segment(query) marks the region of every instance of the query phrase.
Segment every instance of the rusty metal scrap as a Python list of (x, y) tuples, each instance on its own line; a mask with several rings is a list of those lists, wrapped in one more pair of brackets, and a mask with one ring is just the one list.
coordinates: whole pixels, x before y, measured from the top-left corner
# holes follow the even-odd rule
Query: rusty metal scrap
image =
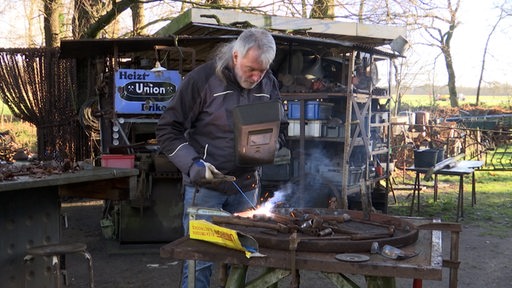
[[(216, 224), (225, 224), (238, 225), (248, 227), (260, 228), (273, 230), (282, 233), (302, 233), (306, 235), (319, 237), (344, 236), (350, 236), (346, 239), (359, 240), (375, 239), (385, 237), (393, 237), (395, 230), (394, 225), (388, 225), (361, 219), (352, 219), (349, 214), (335, 215), (326, 215), (303, 213), (298, 213), (295, 211), (294, 216), (281, 215), (274, 213), (270, 215), (261, 215), (255, 214), (252, 219), (238, 216), (214, 216), (211, 221)], [(352, 221), (384, 229), (378, 232), (370, 232), (358, 231), (350, 228), (346, 228), (341, 224)]]
[(418, 229), (406, 220), (383, 214), (371, 214), (370, 219), (364, 219), (362, 211), (336, 209), (306, 208), (278, 208), (269, 214), (255, 214), (253, 210), (235, 215), (214, 217), (212, 220), (215, 224), (239, 231), (252, 236), (259, 242), (261, 247), (270, 247), (276, 249), (289, 250), (290, 235), (296, 233), (299, 241), (297, 251), (332, 252), (370, 252), (372, 243), (376, 241), (381, 245), (389, 244), (398, 247), (414, 243), (418, 236)]
[(78, 171), (83, 169), (77, 165), (69, 160), (70, 159), (66, 159), (62, 162), (52, 161), (45, 162), (39, 161), (34, 161), (26, 163), (4, 163), (0, 164), (0, 182), (7, 181), (15, 181), (21, 176), (27, 176), (35, 178), (42, 178), (51, 175), (56, 175), (64, 173), (70, 173)]

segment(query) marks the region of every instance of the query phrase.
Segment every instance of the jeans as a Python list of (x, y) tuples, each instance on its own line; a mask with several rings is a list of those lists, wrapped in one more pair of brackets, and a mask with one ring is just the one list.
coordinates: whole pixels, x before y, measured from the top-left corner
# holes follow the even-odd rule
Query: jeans
[[(247, 198), (240, 193), (229, 195), (212, 190), (201, 188), (197, 191), (195, 187), (185, 185), (184, 190), (184, 212), (182, 221), (185, 233), (185, 235), (188, 235), (189, 223), (189, 216), (187, 212), (188, 208), (191, 207), (220, 208), (228, 212), (233, 213), (245, 211), (253, 207), (248, 201), (248, 198), (253, 205), (256, 205), (258, 197), (258, 190), (256, 189), (244, 193)], [(195, 273), (196, 277), (196, 288), (206, 288), (210, 286), (210, 280), (212, 273), (212, 262), (196, 261), (196, 269)], [(187, 288), (188, 284), (188, 261), (185, 261), (183, 268), (182, 279), (182, 288)], [(211, 216), (205, 215), (196, 215), (196, 219), (204, 219), (211, 222)]]

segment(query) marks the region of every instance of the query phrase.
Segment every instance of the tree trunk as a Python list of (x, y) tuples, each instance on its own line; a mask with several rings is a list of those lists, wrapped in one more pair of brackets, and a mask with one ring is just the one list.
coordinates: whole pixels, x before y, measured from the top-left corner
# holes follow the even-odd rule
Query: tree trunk
[(450, 42), (452, 34), (451, 30), (447, 35), (446, 40), (444, 45), (441, 49), (444, 57), (448, 76), (448, 82), (447, 84), (450, 96), (450, 101), (451, 107), (459, 107), (456, 85), (456, 79), (451, 52), (450, 46)]
[(358, 14), (358, 18), (360, 23), (364, 22), (363, 21), (364, 10), (365, 4), (365, 0), (360, 0)]
[(60, 0), (44, 0), (44, 19), (45, 45), (47, 47), (58, 47), (60, 44), (60, 23), (59, 19), (60, 11)]
[(132, 12), (132, 17), (133, 33), (132, 31), (133, 36), (141, 35), (145, 34), (144, 26), (143, 26), (145, 22), (145, 17), (143, 4), (142, 2), (138, 2), (134, 4), (130, 7), (130, 8)]

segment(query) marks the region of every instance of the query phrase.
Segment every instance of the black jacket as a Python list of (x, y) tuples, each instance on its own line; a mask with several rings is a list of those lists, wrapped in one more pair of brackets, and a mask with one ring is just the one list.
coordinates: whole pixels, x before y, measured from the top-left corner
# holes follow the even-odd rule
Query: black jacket
[[(195, 158), (199, 157), (212, 164), (222, 173), (240, 178), (247, 178), (247, 174), (253, 176), (258, 167), (240, 167), (236, 165), (235, 156), (235, 143), (232, 110), (235, 106), (266, 101), (281, 101), (278, 84), (276, 79), (269, 69), (257, 86), (251, 89), (245, 89), (241, 87), (236, 79), (233, 71), (229, 68), (223, 69), (224, 80), (215, 73), (215, 63), (211, 61), (196, 68), (184, 78), (166, 111), (162, 114), (157, 126), (156, 132), (157, 140), (161, 150), (182, 172), (185, 184), (189, 184), (188, 171)], [(247, 189), (255, 187), (257, 178), (251, 176), (253, 183), (246, 184), (240, 183)], [(286, 123), (286, 118), (281, 110), (283, 123)], [(245, 179), (239, 179), (242, 183)], [(234, 186), (230, 183), (229, 188)]]

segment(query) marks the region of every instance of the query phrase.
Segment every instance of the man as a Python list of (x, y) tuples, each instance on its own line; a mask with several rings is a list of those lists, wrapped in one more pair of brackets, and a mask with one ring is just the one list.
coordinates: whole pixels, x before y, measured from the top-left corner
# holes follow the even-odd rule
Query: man
[[(186, 75), (168, 108), (161, 116), (156, 131), (157, 138), (161, 151), (182, 171), (184, 188), (184, 209), (183, 224), (186, 235), (188, 231), (188, 217), (187, 210), (189, 206), (220, 208), (232, 213), (248, 210), (257, 203), (259, 188), (258, 167), (238, 166), (236, 159), (235, 139), (232, 110), (235, 106), (270, 101), (281, 101), (279, 91), (278, 82), (269, 69), (276, 53), (275, 41), (270, 33), (261, 29), (250, 29), (245, 31), (234, 41), (226, 44), (217, 53), (215, 59), (198, 67)], [(199, 261), (196, 266), (196, 287), (209, 287), (211, 274), (211, 263)], [(224, 175), (235, 176), (237, 187), (230, 182), (224, 182), (220, 184), (204, 184), (213, 178)], [(189, 273), (185, 262), (181, 286), (186, 287)], [(284, 125), (286, 121), (280, 104), (280, 116)]]

